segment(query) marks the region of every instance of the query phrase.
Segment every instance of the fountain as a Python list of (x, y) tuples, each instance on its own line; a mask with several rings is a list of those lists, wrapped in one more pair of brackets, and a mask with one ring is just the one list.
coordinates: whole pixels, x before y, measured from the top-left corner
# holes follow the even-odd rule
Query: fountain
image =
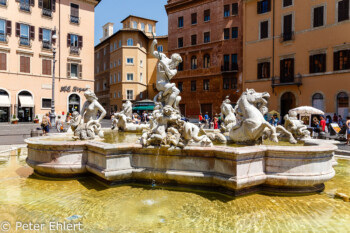
[[(130, 102), (125, 103), (123, 111), (115, 115), (114, 130), (118, 134), (122, 131), (143, 132), (138, 142), (110, 143), (102, 140), (109, 132), (100, 128), (99, 122), (102, 117), (96, 119), (97, 110), (104, 112), (91, 90), (85, 94), (89, 97), (86, 104), (88, 111), (82, 112), (83, 116), (76, 114), (76, 120), (73, 126), (75, 140), (71, 140), (73, 136), (69, 134), (27, 139), (28, 149), (27, 163), (40, 175), (58, 177), (74, 177), (90, 173), (110, 183), (145, 182), (149, 184), (154, 181), (166, 184), (194, 187), (198, 186), (228, 191), (233, 195), (240, 195), (261, 190), (274, 192), (306, 193), (324, 190), (324, 183), (335, 175), (333, 154), (337, 146), (309, 139), (292, 114), (285, 128), (281, 126), (273, 127), (264, 119), (263, 114), (267, 112), (269, 93), (259, 93), (252, 90), (246, 90), (239, 100), (237, 106), (233, 109), (228, 100), (225, 100), (221, 108), (225, 118), (222, 132), (209, 133), (194, 124), (182, 121), (178, 105), (181, 98), (175, 85), (170, 82), (177, 72), (176, 67), (183, 60), (177, 53), (168, 58), (162, 53), (152, 50), (152, 55), (159, 59), (156, 86), (159, 92), (155, 98), (156, 106), (149, 125), (137, 126), (130, 122)], [(276, 143), (283, 138), (289, 140), (289, 146), (260, 144), (264, 138)], [(303, 140), (303, 146), (293, 145), (297, 143), (293, 135)], [(227, 145), (214, 145), (213, 142), (227, 143)], [(240, 144), (233, 148), (232, 143)], [(158, 43), (154, 40), (152, 48)]]

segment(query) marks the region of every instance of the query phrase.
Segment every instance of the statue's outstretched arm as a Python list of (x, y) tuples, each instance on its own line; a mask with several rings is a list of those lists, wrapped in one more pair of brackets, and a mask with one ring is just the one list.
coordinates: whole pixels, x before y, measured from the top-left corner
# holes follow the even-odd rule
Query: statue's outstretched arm
[(160, 59), (160, 54), (159, 52), (155, 50), (155, 48), (157, 44), (157, 40), (155, 39), (154, 39), (151, 45), (150, 52), (155, 58)]

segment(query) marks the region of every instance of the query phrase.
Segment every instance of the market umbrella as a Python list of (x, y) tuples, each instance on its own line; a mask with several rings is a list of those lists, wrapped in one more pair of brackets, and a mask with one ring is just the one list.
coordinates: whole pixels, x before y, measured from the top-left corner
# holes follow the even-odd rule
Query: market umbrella
[(316, 108), (309, 106), (300, 106), (302, 107), (298, 107), (290, 110), (290, 111), (294, 111), (298, 114), (305, 114), (316, 115), (314, 114), (320, 115), (324, 115), (324, 112)]

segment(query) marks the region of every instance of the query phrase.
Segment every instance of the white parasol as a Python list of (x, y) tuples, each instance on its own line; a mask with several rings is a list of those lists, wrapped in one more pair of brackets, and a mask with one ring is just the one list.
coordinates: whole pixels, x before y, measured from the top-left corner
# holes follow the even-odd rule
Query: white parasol
[(290, 110), (290, 111), (294, 111), (298, 114), (311, 114), (324, 115), (324, 112), (316, 108), (309, 106), (300, 106), (302, 107), (298, 107)]

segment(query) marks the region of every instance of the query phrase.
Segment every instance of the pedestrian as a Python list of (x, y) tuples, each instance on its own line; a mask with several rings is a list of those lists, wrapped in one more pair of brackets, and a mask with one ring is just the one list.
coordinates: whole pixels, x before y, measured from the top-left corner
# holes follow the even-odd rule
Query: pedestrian
[(323, 116), (320, 116), (320, 124), (319, 122), (320, 126), (321, 128), (322, 126), (322, 132), (325, 132), (326, 124), (326, 122)]
[(218, 119), (217, 114), (214, 118), (214, 129), (218, 129)]
[(56, 128), (58, 132), (63, 132), (64, 126), (63, 128), (63, 123), (61, 119), (61, 116), (58, 116), (58, 118), (56, 122)]
[(277, 127), (279, 119), (278, 120), (277, 114), (274, 114), (270, 120), (270, 122), (269, 122), (272, 126)]
[(66, 122), (69, 123), (70, 123), (71, 117), (72, 119), (72, 115), (70, 112), (68, 115), (67, 113)]
[(333, 122), (337, 123), (338, 122), (338, 118), (336, 113), (334, 113), (333, 118)]
[(205, 123), (208, 128), (210, 128), (210, 119), (207, 111), (205, 115), (204, 114)]
[(339, 115), (338, 118), (338, 124), (340, 128), (342, 128), (344, 124), (343, 125), (343, 120), (341, 115)]
[(203, 120), (203, 117), (201, 112), (199, 115), (199, 124), (201, 124)]
[(347, 133), (347, 145), (350, 145), (350, 116), (347, 116), (346, 120), (347, 119), (346, 123)]
[(47, 113), (42, 117), (42, 121), (41, 125), (43, 132), (43, 136), (44, 136), (48, 135), (46, 134), (49, 133), (49, 127), (51, 127), (51, 123), (49, 117), (49, 113)]

